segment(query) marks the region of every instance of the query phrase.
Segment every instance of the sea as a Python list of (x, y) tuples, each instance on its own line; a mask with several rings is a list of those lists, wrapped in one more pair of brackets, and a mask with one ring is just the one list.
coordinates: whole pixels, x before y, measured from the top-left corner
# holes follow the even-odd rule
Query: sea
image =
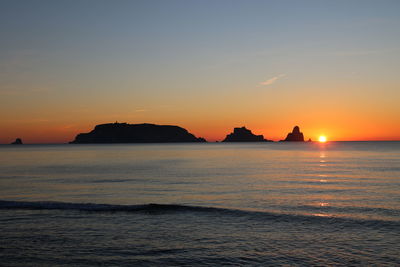
[(242, 266), (400, 266), (400, 142), (308, 142), (302, 143), (277, 142), (273, 143), (206, 143), (180, 144), (0, 145), (0, 266), (219, 266), (223, 265)]

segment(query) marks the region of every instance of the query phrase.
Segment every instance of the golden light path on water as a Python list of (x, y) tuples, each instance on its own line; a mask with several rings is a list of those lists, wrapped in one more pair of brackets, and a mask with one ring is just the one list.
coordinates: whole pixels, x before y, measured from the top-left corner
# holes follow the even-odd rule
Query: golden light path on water
[[(321, 169), (321, 174), (317, 175), (321, 178), (325, 178), (323, 179), (319, 179), (319, 182), (322, 183), (326, 183), (328, 182), (327, 177), (328, 179), (328, 175), (326, 174), (322, 174), (323, 169), (326, 165), (327, 161), (326, 156), (327, 158), (325, 151), (320, 151), (319, 160), (319, 166)], [(324, 149), (324, 146), (326, 141), (326, 137), (324, 136), (320, 136), (319, 138), (319, 142), (323, 143), (319, 145), (321, 146), (321, 149)], [(321, 207), (329, 206), (330, 204), (329, 202), (325, 202), (328, 200), (323, 200), (323, 199), (317, 204)], [(331, 216), (330, 214), (322, 213), (315, 213), (311, 215), (317, 216), (321, 216), (323, 217), (327, 216)]]

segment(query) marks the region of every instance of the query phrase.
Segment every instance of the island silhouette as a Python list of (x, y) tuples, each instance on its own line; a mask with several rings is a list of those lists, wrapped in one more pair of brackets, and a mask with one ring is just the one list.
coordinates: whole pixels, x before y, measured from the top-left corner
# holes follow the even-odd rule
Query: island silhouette
[(304, 142), (304, 137), (302, 132), (300, 132), (300, 130), (299, 126), (295, 126), (293, 129), (293, 131), (287, 135), (286, 139), (280, 141), (291, 141), (300, 142)]
[[(70, 142), (70, 144), (111, 143), (173, 143), (196, 142), (207, 142), (204, 138), (198, 137), (181, 127), (173, 125), (160, 125), (148, 123), (135, 124), (121, 123), (115, 122), (96, 125), (93, 130), (87, 133), (81, 133), (77, 134), (74, 140)], [(226, 135), (226, 137), (220, 142), (274, 142), (273, 140), (265, 139), (263, 135), (254, 135), (251, 130), (244, 127), (235, 127), (232, 132)], [(288, 133), (285, 139), (278, 141), (281, 142), (304, 142), (304, 135), (300, 130), (299, 126), (295, 126), (292, 131)], [(21, 145), (23, 143), (21, 138), (16, 138), (12, 145)], [(312, 142), (310, 137), (307, 142)]]
[(16, 138), (16, 140), (10, 144), (14, 145), (22, 145), (23, 143), (21, 138)]
[[(207, 142), (204, 138), (198, 137), (181, 127), (173, 125), (159, 125), (150, 123), (132, 124), (115, 122), (96, 125), (93, 130), (87, 133), (81, 133), (77, 134), (74, 140), (69, 142), (71, 144), (79, 144), (124, 143), (164, 143)], [(251, 130), (244, 127), (235, 127), (232, 132), (226, 135), (226, 137), (220, 142), (274, 142), (273, 140), (265, 139), (263, 135), (254, 135)], [(304, 142), (304, 135), (300, 130), (299, 126), (295, 126), (291, 132), (289, 132), (284, 140), (280, 140), (279, 142)], [(24, 143), (21, 138), (16, 138), (12, 145), (20, 145)], [(308, 138), (308, 142), (312, 142), (312, 140)]]
[(221, 142), (272, 142), (272, 140), (270, 140), (264, 139), (264, 135), (255, 135), (248, 129), (243, 126), (244, 127), (240, 127), (234, 128), (234, 131), (226, 136), (224, 140)]
[(205, 138), (198, 138), (180, 126), (148, 124), (149, 123), (137, 124), (120, 123), (116, 122), (115, 123), (101, 124), (96, 126), (91, 132), (78, 134), (71, 144), (105, 143), (168, 143), (191, 142), (206, 142)]
[[(137, 124), (120, 123), (117, 122), (113, 123), (109, 123), (96, 125), (94, 129), (87, 133), (81, 133), (77, 135), (73, 141), (69, 142), (70, 144), (111, 143), (172, 143), (195, 142), (208, 142), (203, 138), (197, 137), (182, 127), (171, 125), (160, 125), (147, 123)], [(263, 135), (254, 135), (251, 130), (243, 126), (234, 128), (232, 132), (226, 136), (222, 142), (274, 142), (271, 140), (265, 139)], [(287, 136), (284, 140), (280, 140), (280, 142), (304, 142), (304, 135), (300, 130), (299, 126), (295, 126), (291, 132), (287, 134)], [(22, 140), (18, 138), (11, 144), (22, 144)], [(311, 138), (307, 141), (311, 142)]]

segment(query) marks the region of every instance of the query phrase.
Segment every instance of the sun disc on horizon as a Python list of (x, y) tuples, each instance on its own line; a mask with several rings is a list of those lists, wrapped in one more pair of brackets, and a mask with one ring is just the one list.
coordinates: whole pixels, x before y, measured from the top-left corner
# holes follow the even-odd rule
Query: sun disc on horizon
[(327, 141), (327, 140), (326, 136), (319, 136), (319, 142), (323, 143)]

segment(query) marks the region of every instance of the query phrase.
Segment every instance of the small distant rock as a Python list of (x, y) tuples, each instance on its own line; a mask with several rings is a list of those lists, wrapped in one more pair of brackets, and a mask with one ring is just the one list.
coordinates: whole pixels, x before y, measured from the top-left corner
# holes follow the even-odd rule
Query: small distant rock
[(300, 130), (298, 126), (295, 126), (293, 129), (293, 131), (287, 135), (286, 139), (282, 141), (289, 141), (304, 142), (304, 137), (302, 132), (300, 132)]
[(224, 140), (221, 142), (273, 142), (270, 140), (264, 139), (263, 135), (254, 135), (251, 131), (251, 130), (244, 128), (246, 127), (243, 127), (239, 128), (234, 128), (234, 131), (230, 134), (228, 134)]
[(309, 137), (308, 142), (312, 142), (312, 139), (310, 138)]
[(10, 144), (17, 145), (22, 145), (23, 143), (21, 138), (18, 138), (13, 142)]

